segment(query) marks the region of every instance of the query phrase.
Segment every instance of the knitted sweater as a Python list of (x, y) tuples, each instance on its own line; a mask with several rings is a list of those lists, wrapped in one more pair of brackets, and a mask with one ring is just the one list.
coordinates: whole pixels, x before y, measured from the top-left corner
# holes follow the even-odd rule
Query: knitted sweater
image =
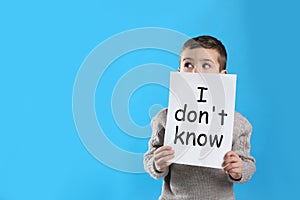
[(199, 199), (204, 200), (208, 199), (211, 200), (215, 199), (218, 200), (228, 200), (235, 199), (233, 188), (233, 183), (245, 183), (251, 178), (256, 169), (254, 158), (250, 156), (250, 139), (252, 127), (248, 120), (240, 114), (236, 112), (234, 118), (233, 140), (231, 149), (239, 155), (243, 162), (242, 178), (239, 180), (234, 180), (220, 169), (192, 166), (173, 163), (169, 167), (165, 172), (161, 173), (156, 170), (154, 166), (154, 153), (157, 148), (163, 146), (167, 114), (167, 109), (163, 109), (151, 120), (152, 132), (152, 136), (149, 142), (149, 148), (144, 157), (144, 165), (145, 169), (150, 175), (156, 179), (164, 177), (164, 180), (162, 188), (162, 193), (159, 199), (162, 200), (195, 200)]

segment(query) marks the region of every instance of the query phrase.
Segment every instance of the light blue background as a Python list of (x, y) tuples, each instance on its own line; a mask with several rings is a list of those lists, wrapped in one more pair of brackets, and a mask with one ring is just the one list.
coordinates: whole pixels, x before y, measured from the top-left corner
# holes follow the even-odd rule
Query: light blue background
[[(238, 74), (237, 102), (236, 109), (246, 116), (253, 125), (252, 154), (257, 158), (257, 172), (249, 183), (235, 186), (237, 199), (294, 199), (298, 197), (300, 173), (298, 169), (299, 163), (299, 97), (298, 81), (299, 65), (299, 4), (294, 1), (235, 1), (231, 0), (227, 1), (122, 1), (0, 1), (0, 175), (0, 200), (32, 200), (127, 199), (157, 199), (161, 189), (161, 181), (156, 181), (147, 174), (132, 174), (120, 172), (106, 167), (89, 154), (79, 139), (73, 120), (72, 111), (72, 95), (74, 80), (81, 64), (90, 51), (101, 42), (115, 34), (129, 29), (153, 26), (173, 29), (191, 36), (206, 34), (214, 35), (223, 41), (229, 54), (228, 67), (229, 72)], [(122, 57), (109, 68), (102, 81), (107, 87), (99, 87), (96, 94), (97, 114), (106, 131), (106, 135), (117, 145), (124, 149), (136, 152), (146, 152), (148, 140), (132, 138), (123, 134), (114, 123), (109, 110), (102, 112), (103, 106), (110, 102), (109, 96), (119, 77), (138, 64), (156, 62), (168, 65), (177, 70), (178, 58), (165, 52), (148, 50), (134, 52), (127, 57)], [(150, 85), (139, 89), (131, 98), (129, 108), (133, 118), (140, 126), (149, 123), (148, 109), (152, 104), (157, 103), (167, 106), (167, 89)], [(124, 67), (116, 67), (123, 62)]]

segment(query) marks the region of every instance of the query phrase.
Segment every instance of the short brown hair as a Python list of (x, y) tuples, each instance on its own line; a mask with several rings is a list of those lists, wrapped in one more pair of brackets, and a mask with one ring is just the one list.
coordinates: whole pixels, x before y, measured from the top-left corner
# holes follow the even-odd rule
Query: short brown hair
[(226, 50), (222, 42), (215, 38), (211, 36), (203, 35), (205, 36), (200, 36), (193, 38), (190, 39), (185, 42), (181, 51), (182, 52), (183, 50), (187, 48), (192, 49), (196, 48), (215, 49), (219, 54), (218, 61), (220, 65), (220, 71), (225, 70), (226, 70), (227, 54)]

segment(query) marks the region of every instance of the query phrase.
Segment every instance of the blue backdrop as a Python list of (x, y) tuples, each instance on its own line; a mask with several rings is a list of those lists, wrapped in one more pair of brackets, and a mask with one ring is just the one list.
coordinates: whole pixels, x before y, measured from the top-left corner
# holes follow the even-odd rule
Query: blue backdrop
[[(154, 180), (147, 173), (126, 173), (111, 168), (101, 163), (90, 154), (81, 141), (74, 122), (72, 110), (72, 100), (73, 88), (77, 73), (84, 60), (97, 45), (116, 34), (131, 29), (147, 27), (160, 27), (174, 30), (192, 37), (204, 34), (208, 34), (218, 37), (225, 45), (229, 55), (228, 72), (238, 74), (236, 110), (245, 115), (253, 125), (252, 146), (252, 153), (257, 160), (257, 171), (251, 181), (244, 185), (235, 185), (237, 199), (295, 199), (298, 195), (299, 165), (298, 146), (300, 138), (298, 129), (299, 109), (298, 85), (300, 32), (298, 24), (300, 4), (295, 1), (240, 1), (236, 0), (222, 1), (211, 0), (207, 1), (106, 1), (0, 1), (0, 90), (0, 200), (45, 200), (86, 199), (90, 200), (103, 199), (157, 199), (161, 189), (161, 181)], [(170, 53), (153, 49), (146, 49), (125, 54), (111, 64), (102, 77), (96, 91), (95, 102), (96, 114), (107, 137), (117, 146), (131, 152), (142, 153), (146, 151), (148, 138), (136, 138), (124, 134), (114, 121), (110, 104), (114, 86), (123, 75), (136, 66), (147, 63), (161, 63), (176, 70), (178, 65), (178, 57)], [(164, 87), (149, 84), (137, 89), (128, 101), (128, 108), (133, 121), (141, 127), (150, 123), (148, 109), (156, 103), (167, 107), (168, 90)], [(103, 150), (104, 155), (111, 153)]]

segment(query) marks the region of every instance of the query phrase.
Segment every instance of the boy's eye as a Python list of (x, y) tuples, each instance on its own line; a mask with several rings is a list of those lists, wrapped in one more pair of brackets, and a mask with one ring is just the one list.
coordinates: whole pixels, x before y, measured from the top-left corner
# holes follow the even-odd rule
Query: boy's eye
[(203, 69), (207, 69), (211, 68), (210, 64), (206, 63), (205, 62), (202, 66)]
[(188, 62), (184, 64), (184, 67), (191, 68), (193, 68), (193, 65), (190, 63)]

